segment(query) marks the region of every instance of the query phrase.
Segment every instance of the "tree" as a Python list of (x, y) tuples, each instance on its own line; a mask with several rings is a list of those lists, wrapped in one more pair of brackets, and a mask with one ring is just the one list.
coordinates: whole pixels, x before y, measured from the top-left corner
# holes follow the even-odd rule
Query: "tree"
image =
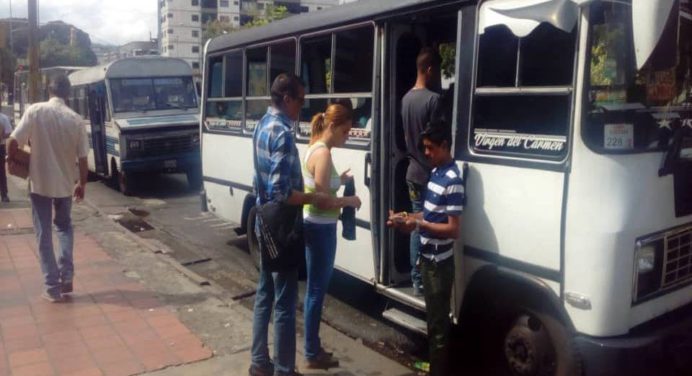
[(225, 34), (238, 30), (232, 24), (218, 20), (214, 20), (207, 22), (203, 35), (203, 45), (209, 39)]
[(6, 48), (0, 48), (0, 83), (4, 84), (8, 90), (12, 90), (14, 79), (14, 74), (16, 67), (17, 60), (10, 50)]
[(289, 16), (290, 14), (285, 6), (280, 5), (278, 6), (268, 4), (265, 8), (264, 12), (260, 15), (256, 16), (249, 22), (244, 25), (243, 28), (250, 28), (262, 26), (274, 21), (280, 20)]
[(234, 26), (228, 22), (217, 20), (210, 21), (206, 24), (204, 33), (203, 34), (203, 45), (209, 39), (225, 34), (233, 32), (242, 29), (247, 29), (266, 25), (271, 22), (279, 20), (290, 16), (290, 14), (285, 6), (275, 6), (267, 4), (263, 12), (253, 17), (251, 21), (239, 28)]
[(63, 44), (58, 40), (50, 37), (41, 41), (39, 49), (40, 51), (40, 67), (46, 67), (66, 65), (71, 66), (90, 66), (95, 64), (96, 62), (95, 56), (91, 50), (86, 50), (80, 47), (67, 44)]

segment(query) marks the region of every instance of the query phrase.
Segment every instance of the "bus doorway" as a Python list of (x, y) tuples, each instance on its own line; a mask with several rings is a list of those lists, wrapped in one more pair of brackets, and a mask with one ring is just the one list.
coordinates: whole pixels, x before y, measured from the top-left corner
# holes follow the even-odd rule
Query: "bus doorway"
[(91, 91), (88, 96), (88, 111), (91, 127), (91, 141), (93, 148), (93, 154), (95, 170), (97, 174), (108, 174), (108, 162), (105, 148), (106, 144), (105, 127), (106, 112), (105, 99), (105, 88), (102, 84), (95, 86), (89, 86), (87, 90)]
[[(386, 61), (388, 75), (385, 79), (384, 98), (388, 98), (383, 111), (388, 125), (383, 132), (383, 144), (386, 149), (383, 153), (382, 165), (383, 183), (388, 186), (383, 186), (383, 210), (411, 211), (411, 206), (406, 178), (406, 174), (409, 162), (409, 151), (407, 150), (402, 115), (401, 99), (415, 84), (417, 75), (416, 58), (422, 47), (432, 47), (448, 60), (443, 61), (443, 66), (452, 66), (452, 76), (432, 85), (430, 89), (441, 95), (440, 106), (449, 106), (449, 109), (438, 108), (436, 114), (451, 114), (452, 99), (441, 100), (453, 95), (453, 72), (457, 30), (457, 14), (432, 13), (428, 15), (417, 14), (415, 18), (402, 19), (387, 25), (387, 48)], [(411, 278), (410, 236), (387, 228), (383, 222), (380, 233), (384, 234), (383, 240), (382, 271), (379, 282), (389, 287), (390, 292), (402, 298), (406, 302), (421, 309), (424, 305), (422, 297), (413, 298)]]

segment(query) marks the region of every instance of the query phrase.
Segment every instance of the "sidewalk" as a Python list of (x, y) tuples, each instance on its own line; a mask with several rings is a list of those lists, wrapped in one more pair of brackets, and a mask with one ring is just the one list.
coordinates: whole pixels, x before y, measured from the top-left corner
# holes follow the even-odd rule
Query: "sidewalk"
[[(0, 356), (0, 374), (29, 375), (130, 375), (209, 358), (213, 354), (153, 293), (140, 283), (123, 276), (120, 267), (93, 239), (78, 232), (75, 237), (75, 267), (78, 272), (74, 297), (63, 303), (52, 304), (40, 298), (43, 286), (36, 250), (36, 242), (33, 234), (11, 235), (12, 231), (6, 231), (0, 241), (0, 325), (1, 329)], [(0, 209), (0, 228), (12, 228), (20, 232), (30, 223), (30, 209)]]
[[(66, 303), (51, 304), (39, 298), (42, 288), (42, 278), (37, 257), (35, 240), (24, 182), (14, 177), (9, 177), (11, 204), (0, 204), (0, 376), (47, 375), (125, 375), (142, 374), (160, 376), (246, 375), (250, 362), (250, 346), (252, 313), (218, 286), (201, 284), (199, 277), (178, 264), (156, 246), (147, 245), (148, 241), (128, 232), (86, 203), (73, 205), (73, 223), (75, 227), (75, 296)], [(326, 325), (322, 325), (321, 331), (325, 347), (337, 353), (342, 367), (323, 371), (301, 371), (307, 376), (341, 375), (386, 376), (410, 376), (414, 372)], [(299, 333), (297, 361), (300, 366), (302, 338)]]

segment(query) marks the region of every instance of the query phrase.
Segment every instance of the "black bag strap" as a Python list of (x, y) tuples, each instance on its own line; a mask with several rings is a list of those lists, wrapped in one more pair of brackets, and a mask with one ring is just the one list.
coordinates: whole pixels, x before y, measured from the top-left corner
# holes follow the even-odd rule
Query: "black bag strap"
[(261, 184), (260, 174), (257, 153), (258, 146), (257, 141), (259, 130), (259, 125), (258, 123), (255, 130), (253, 133), (253, 151), (254, 173), (254, 184), (256, 191), (257, 195), (262, 197), (265, 201), (267, 199), (263, 184)]

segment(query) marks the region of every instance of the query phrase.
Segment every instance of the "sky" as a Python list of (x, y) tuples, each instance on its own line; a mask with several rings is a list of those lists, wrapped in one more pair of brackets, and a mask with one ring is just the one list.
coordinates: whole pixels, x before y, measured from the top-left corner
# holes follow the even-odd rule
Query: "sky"
[[(39, 8), (39, 23), (43, 24), (52, 21), (61, 20), (82, 30), (90, 35), (92, 43), (121, 45), (128, 42), (149, 40), (149, 36), (156, 37), (157, 31), (157, 0), (37, 0)], [(12, 17), (25, 18), (29, 15), (27, 9), (28, 0), (0, 0), (0, 18), (6, 18), (10, 16), (10, 5), (12, 9)]]

